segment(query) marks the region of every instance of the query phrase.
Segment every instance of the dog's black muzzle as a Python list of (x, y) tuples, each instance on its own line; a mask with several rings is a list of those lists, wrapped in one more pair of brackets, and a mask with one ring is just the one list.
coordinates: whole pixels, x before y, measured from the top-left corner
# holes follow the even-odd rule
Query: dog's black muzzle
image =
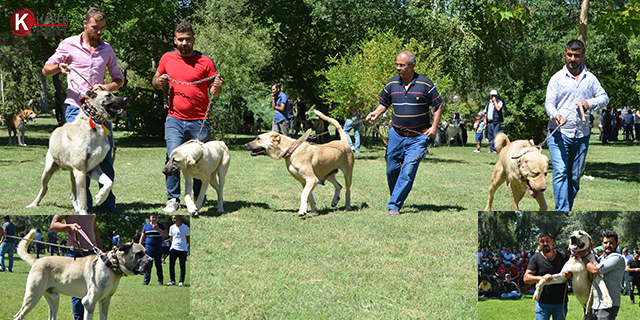
[(133, 273), (136, 275), (149, 273), (153, 265), (153, 258), (145, 254), (143, 258), (139, 259), (135, 267), (134, 268)]
[(126, 113), (126, 109), (122, 108), (127, 104), (129, 99), (126, 97), (119, 97), (115, 96), (106, 106), (105, 104), (105, 109), (110, 116), (114, 118), (117, 117), (124, 115)]

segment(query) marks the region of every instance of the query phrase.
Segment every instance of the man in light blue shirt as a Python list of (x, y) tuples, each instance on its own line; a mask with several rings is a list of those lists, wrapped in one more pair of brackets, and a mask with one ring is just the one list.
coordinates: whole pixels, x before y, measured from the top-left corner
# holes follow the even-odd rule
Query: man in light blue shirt
[(271, 89), (272, 93), (272, 102), (271, 106), (274, 111), (275, 109), (275, 114), (272, 126), (272, 131), (288, 136), (289, 127), (288, 114), (289, 116), (288, 98), (286, 94), (282, 92), (280, 84), (274, 84)]
[[(583, 112), (592, 112), (608, 104), (609, 98), (597, 78), (582, 65), (585, 55), (585, 45), (579, 40), (571, 40), (566, 46), (565, 54), (566, 64), (562, 69), (552, 76), (548, 84), (545, 104), (545, 108), (550, 120), (548, 126), (549, 132), (555, 132), (549, 136), (548, 143), (553, 169), (553, 185), (556, 211), (571, 211), (579, 188), (580, 179), (584, 170), (590, 135), (588, 114), (584, 120), (578, 108), (583, 108)], [(559, 126), (558, 131), (553, 131)]]
[[(591, 308), (591, 320), (615, 320), (621, 305), (621, 282), (625, 268), (625, 258), (617, 252), (618, 243), (618, 235), (612, 231), (606, 231), (603, 235), (603, 240), (602, 244), (604, 253), (597, 264), (581, 257), (587, 268), (588, 272), (595, 276), (602, 276), (614, 306), (607, 308), (603, 299), (603, 295), (599, 287), (594, 285), (592, 288), (593, 302)], [(586, 253), (579, 253), (580, 256), (586, 256)]]

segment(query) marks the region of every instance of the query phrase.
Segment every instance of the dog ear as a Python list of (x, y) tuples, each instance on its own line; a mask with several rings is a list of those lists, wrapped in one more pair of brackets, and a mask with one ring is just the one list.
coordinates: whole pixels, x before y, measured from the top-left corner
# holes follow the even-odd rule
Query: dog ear
[(279, 134), (272, 134), (270, 137), (271, 142), (275, 144), (279, 144), (281, 138)]
[(192, 166), (196, 164), (196, 162), (192, 156), (191, 155), (187, 155), (185, 158), (185, 164), (188, 166)]
[(130, 250), (133, 244), (134, 243), (126, 243), (124, 244), (119, 247), (118, 248), (119, 251), (123, 251), (126, 252)]
[(86, 96), (87, 96), (92, 99), (95, 99), (97, 97), (97, 93), (94, 91), (90, 90), (86, 92)]

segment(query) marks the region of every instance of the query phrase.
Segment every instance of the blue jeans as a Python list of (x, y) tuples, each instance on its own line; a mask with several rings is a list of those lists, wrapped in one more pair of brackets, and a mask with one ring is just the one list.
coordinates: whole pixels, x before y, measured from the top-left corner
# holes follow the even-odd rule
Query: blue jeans
[(549, 320), (553, 315), (553, 320), (565, 320), (565, 316), (568, 310), (566, 303), (562, 304), (548, 304), (544, 303), (536, 302), (535, 311), (535, 320)]
[[(114, 181), (115, 172), (113, 166), (112, 152), (114, 148), (112, 124), (110, 122), (106, 122), (108, 128), (110, 132), (108, 136), (110, 147), (111, 147), (104, 160), (100, 163), (100, 167), (105, 174), (113, 181)], [(73, 122), (81, 110), (75, 105), (67, 105), (65, 117), (67, 123)], [(102, 207), (109, 208), (114, 208), (116, 199), (115, 195), (110, 190), (110, 192), (107, 198), (101, 205)], [(91, 179), (87, 177), (86, 181), (87, 191), (87, 211), (91, 210), (93, 202), (93, 198), (89, 189)], [(102, 187), (101, 183), (98, 187)]]
[[(190, 140), (198, 139), (203, 142), (208, 142), (210, 138), (210, 122), (207, 118), (204, 123), (204, 128), (202, 125), (202, 120), (181, 120), (167, 115), (165, 123), (165, 139), (167, 148), (166, 161), (168, 161), (171, 152), (182, 144)], [(180, 195), (180, 173), (176, 174), (178, 175), (168, 176), (166, 178), (167, 199), (171, 199), (174, 198), (179, 199)], [(201, 180), (194, 179), (193, 186), (194, 197), (197, 199), (201, 185)], [(202, 127), (202, 131), (199, 137), (197, 136)]]
[[(163, 282), (163, 277), (162, 260), (163, 250), (162, 246), (151, 246), (145, 244), (145, 248), (147, 255), (154, 259), (154, 265), (155, 263), (157, 277), (159, 282)], [(151, 276), (151, 269), (150, 271), (144, 275), (144, 282), (149, 284)]]
[(586, 157), (589, 145), (589, 136), (578, 138), (569, 138), (561, 133), (560, 131), (556, 131), (553, 136), (549, 136), (548, 143), (553, 169), (553, 185), (556, 211), (571, 211), (573, 206), (574, 200), (579, 190), (579, 184), (586, 162)]
[(490, 144), (489, 148), (491, 152), (497, 152), (494, 142), (496, 135), (501, 131), (501, 123), (497, 122), (493, 122), (491, 123), (487, 123), (487, 138)]
[(0, 268), (5, 269), (4, 257), (5, 253), (8, 255), (8, 270), (12, 271), (13, 267), (13, 263), (14, 259), (13, 258), (15, 246), (15, 243), (7, 243), (5, 240), (0, 246)]
[(520, 296), (520, 295), (517, 290), (515, 290), (508, 293), (503, 293), (501, 296), (501, 298), (506, 299), (519, 298)]
[[(354, 118), (346, 119), (343, 130), (346, 133), (349, 145), (353, 148), (355, 152), (359, 152), (360, 144), (360, 132), (361, 122), (356, 123), (358, 124), (353, 125), (354, 122), (357, 121), (357, 117), (352, 117)], [(352, 129), (354, 130), (355, 146), (354, 145), (350, 137), (349, 133)]]
[(389, 139), (386, 153), (387, 171), (387, 179), (391, 197), (388, 206), (389, 210), (393, 209), (400, 210), (411, 190), (418, 168), (420, 162), (423, 158), (426, 152), (431, 139), (425, 135), (421, 134), (411, 137), (405, 137), (399, 134), (392, 128), (389, 132)]
[[(84, 320), (84, 306), (82, 303), (82, 298), (75, 297), (71, 297), (72, 305), (72, 309), (74, 320)], [(95, 254), (94, 252), (78, 251), (77, 253), (71, 250), (67, 250), (67, 257), (82, 257), (91, 255)]]

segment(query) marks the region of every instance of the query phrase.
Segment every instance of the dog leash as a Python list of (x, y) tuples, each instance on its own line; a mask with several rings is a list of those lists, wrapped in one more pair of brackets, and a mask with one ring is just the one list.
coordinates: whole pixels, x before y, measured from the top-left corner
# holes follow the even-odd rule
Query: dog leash
[(45, 242), (31, 239), (26, 239), (26, 238), (8, 235), (4, 236), (7, 237), (37, 243), (58, 247), (66, 249), (86, 251), (88, 252), (93, 251), (88, 249), (78, 248), (71, 246), (66, 246), (54, 243)]
[[(192, 82), (182, 82), (171, 78), (168, 74), (164, 74), (168, 80), (178, 84), (185, 85), (195, 85), (208, 81), (215, 79), (218, 75), (216, 75), (199, 80)], [(197, 136), (199, 140), (204, 124), (209, 114), (212, 103), (212, 100), (215, 94), (216, 89), (214, 85), (213, 89), (213, 93), (211, 93), (204, 118), (202, 120), (201, 127), (199, 132)], [(163, 89), (164, 101), (164, 106), (166, 110), (170, 107), (168, 93), (168, 86)]]

